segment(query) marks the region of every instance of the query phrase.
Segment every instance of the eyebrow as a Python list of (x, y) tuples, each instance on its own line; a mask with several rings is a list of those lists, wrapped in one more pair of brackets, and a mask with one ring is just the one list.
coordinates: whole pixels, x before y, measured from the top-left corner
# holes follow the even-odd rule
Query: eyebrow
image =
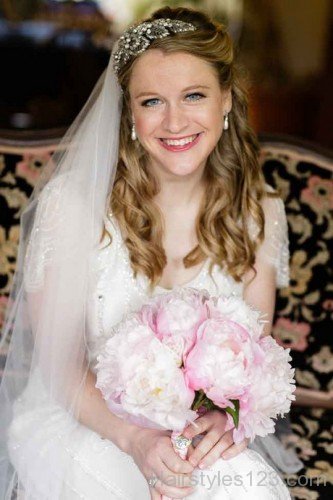
[[(202, 88), (203, 89), (209, 89), (210, 87), (203, 85), (192, 85), (190, 86), (185, 88), (181, 91), (183, 92), (194, 89)], [(157, 95), (158, 95), (158, 92), (144, 92), (135, 96), (136, 99), (140, 97), (146, 96)]]

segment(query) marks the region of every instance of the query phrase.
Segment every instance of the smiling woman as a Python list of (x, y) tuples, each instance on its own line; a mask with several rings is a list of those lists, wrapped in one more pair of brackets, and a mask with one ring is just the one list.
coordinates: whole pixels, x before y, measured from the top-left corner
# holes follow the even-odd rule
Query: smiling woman
[[(194, 176), (203, 180), (203, 173), (208, 157), (223, 133), (223, 119), (231, 110), (231, 91), (222, 91), (214, 68), (207, 62), (189, 53), (166, 53), (160, 49), (149, 49), (133, 65), (129, 88), (131, 102), (132, 118), (138, 140), (149, 156), (147, 167), (164, 185), (166, 175)], [(194, 90), (205, 89), (205, 93), (188, 93), (189, 89)], [(156, 89), (156, 82), (160, 82), (155, 92), (149, 89)], [(142, 96), (152, 96), (148, 99), (142, 100)], [(187, 189), (191, 192), (191, 181)]]
[[(263, 214), (259, 200), (264, 196), (275, 196), (265, 190), (265, 183), (258, 164), (258, 143), (248, 125), (246, 93), (234, 62), (232, 41), (223, 27), (206, 22), (205, 33), (181, 33), (176, 45), (174, 37), (157, 37), (150, 42), (150, 48), (131, 60), (121, 54), (124, 60), (118, 74), (124, 97), (124, 106), (122, 117), (124, 135), (120, 134), (120, 158), (110, 207), (116, 216), (124, 233), (131, 235), (126, 243), (130, 251), (133, 268), (152, 277), (152, 285), (156, 285), (168, 271), (171, 261), (175, 264), (170, 270), (181, 269), (185, 278), (190, 277), (208, 255), (218, 265), (226, 265), (236, 280), (254, 263), (253, 242), (241, 236), (242, 230), (235, 223), (235, 214), (242, 219), (243, 229), (247, 232), (247, 222), (251, 215), (260, 228)], [(177, 234), (179, 247), (166, 256), (159, 242), (162, 238), (165, 249), (169, 234), (175, 226), (179, 227)], [(180, 208), (187, 210), (190, 223), (185, 228), (179, 219)], [(181, 10), (185, 21), (196, 16), (194, 12), (190, 15)], [(173, 220), (162, 237), (162, 226)], [(133, 206), (133, 211), (123, 211), (125, 199), (127, 206)], [(125, 181), (131, 171), (136, 173), (129, 183)], [(210, 215), (216, 212), (217, 202), (220, 207), (218, 218)], [(126, 37), (135, 43), (134, 31)], [(218, 245), (210, 238), (213, 233), (217, 235)], [(195, 44), (189, 44), (189, 36), (193, 37)], [(244, 196), (238, 190), (243, 184)], [(130, 128), (132, 141), (127, 132)], [(259, 240), (264, 235), (259, 231)], [(131, 165), (130, 171), (125, 165)]]
[[(51, 159), (23, 215), (19, 264), (4, 336), (13, 334), (0, 395), (2, 433), (0, 498), (10, 498), (16, 488), (22, 498), (61, 500), (88, 499), (159, 500), (162, 494), (172, 498), (221, 500), (225, 498), (283, 500), (291, 498), (278, 473), (254, 449), (247, 449), (248, 439), (235, 444), (224, 411), (209, 411), (197, 418), (199, 432), (186, 460), (180, 458), (171, 444), (169, 430), (142, 428), (114, 415), (109, 409), (96, 386), (96, 361), (117, 323), (140, 308), (152, 296), (180, 286), (204, 289), (212, 295), (234, 295), (260, 308), (267, 318), (266, 334), (270, 333), (276, 288), (288, 284), (288, 235), (283, 202), (265, 182), (258, 162), (258, 143), (247, 122), (247, 98), (235, 65), (231, 40), (224, 26), (214, 22), (201, 12), (184, 8), (162, 8), (141, 23), (129, 28), (114, 46), (108, 67), (88, 102)], [(285, 451), (277, 439), (271, 439), (270, 451), (278, 457), (281, 470), (297, 471), (293, 454)], [(201, 476), (200, 463), (204, 468), (205, 482), (194, 487)], [(216, 478), (230, 475), (229, 484), (221, 484)]]

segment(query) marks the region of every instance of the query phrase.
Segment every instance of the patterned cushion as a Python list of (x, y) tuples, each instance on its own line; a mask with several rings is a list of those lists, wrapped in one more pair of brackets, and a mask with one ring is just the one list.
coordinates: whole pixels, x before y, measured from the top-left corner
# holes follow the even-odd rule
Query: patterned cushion
[(9, 293), (15, 268), (17, 249), (19, 237), (19, 226), (21, 213), (26, 204), (36, 182), (44, 165), (49, 159), (56, 145), (45, 145), (43, 140), (39, 146), (30, 147), (20, 143), (14, 146), (2, 145), (0, 141), (0, 328), (4, 321), (4, 316)]
[[(306, 148), (279, 141), (266, 139), (261, 141), (261, 162), (267, 182), (278, 189), (285, 204), (289, 229), (290, 251), (290, 286), (277, 291), (277, 298), (273, 330), (273, 334), (280, 344), (291, 349), (291, 353), (296, 371), (297, 386), (327, 393), (333, 390), (333, 368), (332, 343), (330, 336), (332, 332), (333, 288), (332, 250), (333, 244), (333, 161)], [(290, 415), (292, 428), (296, 436), (286, 436), (285, 440), (294, 441), (298, 454), (306, 466), (297, 474), (285, 478), (295, 499), (333, 499), (332, 434), (333, 410), (321, 408), (301, 407), (292, 406)]]
[[(332, 215), (333, 199), (332, 160), (307, 148), (292, 145), (288, 140), (283, 142), (265, 138), (261, 140), (262, 151), (261, 160), (267, 182), (279, 190), (285, 203), (289, 229), (291, 278), (289, 287), (278, 290), (273, 330), (273, 335), (283, 346), (290, 347), (296, 372), (297, 385), (305, 388), (324, 391), (333, 390), (332, 372), (333, 361), (329, 330), (332, 325), (333, 298), (332, 257), (333, 219)], [(0, 328), (3, 321), (3, 317), (15, 267), (19, 230), (19, 216), (30, 195), (43, 167), (56, 147), (58, 141), (45, 139), (37, 142), (28, 141), (15, 143), (0, 140)], [(333, 499), (332, 436), (333, 410), (292, 406), (291, 419), (294, 435), (285, 435), (284, 441), (293, 440), (299, 455), (306, 466), (297, 474), (285, 478), (295, 499)], [(4, 365), (6, 346), (1, 356)]]

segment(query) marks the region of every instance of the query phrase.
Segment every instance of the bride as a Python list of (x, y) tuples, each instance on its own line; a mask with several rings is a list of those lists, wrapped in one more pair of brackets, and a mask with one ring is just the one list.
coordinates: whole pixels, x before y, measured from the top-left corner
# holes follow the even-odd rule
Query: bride
[[(247, 121), (247, 100), (234, 59), (232, 42), (224, 27), (200, 12), (183, 8), (163, 8), (141, 23), (127, 29), (114, 46), (108, 67), (98, 82), (88, 102), (67, 133), (42, 176), (22, 216), (18, 263), (4, 330), (4, 341), (11, 339), (0, 395), (1, 413), (1, 499), (21, 498), (27, 500), (117, 499), (138, 500), (168, 498), (206, 499), (287, 499), (291, 497), (279, 474), (247, 441), (234, 445), (231, 431), (225, 432), (226, 416), (222, 411), (211, 411), (197, 419), (198, 427), (187, 427), (185, 434), (194, 440), (184, 461), (173, 450), (169, 431), (142, 429), (110, 413), (96, 385), (96, 359), (113, 327), (126, 314), (139, 308), (151, 296), (178, 287), (204, 288), (212, 294), (235, 294), (266, 313), (265, 335), (271, 332), (276, 288), (288, 285), (288, 234), (283, 202), (265, 182), (258, 163), (258, 145)], [(300, 467), (295, 456), (283, 450), (291, 471)], [(283, 448), (276, 438), (271, 441), (272, 457)]]

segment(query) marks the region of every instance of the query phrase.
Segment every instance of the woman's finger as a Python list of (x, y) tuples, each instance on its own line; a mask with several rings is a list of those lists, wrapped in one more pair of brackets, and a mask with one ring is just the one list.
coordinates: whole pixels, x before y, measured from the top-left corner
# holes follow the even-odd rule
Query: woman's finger
[(207, 430), (212, 426), (212, 423), (211, 418), (205, 416), (199, 418), (192, 423), (187, 426), (182, 433), (183, 436), (189, 439), (193, 439), (195, 436), (203, 433)]
[(165, 495), (173, 499), (180, 499), (185, 498), (194, 492), (194, 486), (186, 487), (176, 487), (172, 481), (165, 483), (160, 480), (158, 480), (154, 488), (155, 489), (162, 495)]
[(188, 460), (193, 467), (196, 467), (202, 459), (216, 444), (220, 440), (221, 432), (217, 429), (213, 429), (205, 435), (200, 441), (194, 449), (194, 450), (188, 458)]
[(225, 433), (223, 436), (199, 462), (198, 465), (199, 468), (202, 469), (209, 467), (215, 463), (221, 456), (224, 451), (231, 448), (234, 443), (231, 433)]
[(161, 440), (157, 447), (156, 446), (155, 452), (159, 458), (158, 462), (156, 459), (156, 455), (154, 453), (148, 465), (154, 470), (159, 478), (162, 473), (165, 474), (166, 472), (182, 474), (191, 474), (193, 471), (193, 466), (189, 463), (187, 459), (182, 459), (175, 450), (170, 437), (165, 440)]
[(243, 441), (238, 444), (233, 444), (223, 452), (221, 456), (222, 458), (227, 460), (236, 456), (247, 448), (250, 441), (247, 437)]
[(193, 445), (194, 444), (190, 444), (187, 450), (187, 455), (186, 459), (188, 459), (191, 455), (193, 452), (195, 448)]
[(162, 494), (158, 492), (155, 488), (149, 487), (150, 496), (151, 500), (161, 500), (162, 498)]
[[(190, 491), (193, 485), (193, 481), (191, 481), (191, 475), (177, 474), (172, 471), (161, 461), (157, 461), (152, 473), (151, 473), (150, 477), (155, 477), (158, 479), (153, 487), (148, 487), (151, 494), (155, 494), (154, 500), (159, 499), (158, 495), (156, 498), (156, 492), (160, 495), (166, 495), (171, 498), (183, 498), (190, 494), (193, 491)], [(150, 479), (147, 477), (147, 481)]]
[(193, 471), (193, 467), (187, 459), (182, 459), (175, 451), (172, 446), (172, 449), (168, 449), (164, 451), (162, 462), (169, 470), (175, 473), (182, 474), (191, 474)]
[[(181, 459), (178, 455), (175, 457), (171, 457), (171, 459), (166, 455), (161, 461), (158, 466), (156, 470), (156, 476), (160, 479), (162, 483), (179, 486), (180, 487), (187, 487), (191, 485), (191, 481), (192, 473), (194, 469), (192, 465), (188, 462)], [(185, 472), (183, 472), (184, 468), (184, 465), (187, 465)], [(180, 459), (180, 463), (176, 460)]]
[(204, 415), (198, 418), (193, 422), (186, 427), (182, 433), (185, 437), (191, 439), (196, 436), (205, 432), (214, 427), (219, 427), (222, 433), (226, 426), (228, 420), (226, 414), (218, 410), (211, 410)]
[(195, 447), (191, 444), (188, 448), (186, 458), (186, 459), (189, 463), (189, 459), (192, 455), (195, 449)]

